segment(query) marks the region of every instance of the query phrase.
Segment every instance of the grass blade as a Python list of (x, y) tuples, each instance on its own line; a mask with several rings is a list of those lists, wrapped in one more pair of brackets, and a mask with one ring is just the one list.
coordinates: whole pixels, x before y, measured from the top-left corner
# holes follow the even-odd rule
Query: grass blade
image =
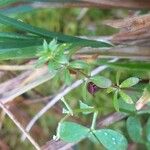
[(20, 21), (14, 19), (6, 16), (0, 13), (0, 23), (4, 24), (5, 25), (11, 26), (18, 29), (28, 32), (29, 32), (44, 38), (51, 38), (49, 39), (57, 38), (58, 41), (61, 42), (73, 43), (79, 46), (83, 46), (100, 47), (112, 47), (112, 45), (110, 43), (99, 41), (90, 40), (78, 38), (73, 36), (65, 35), (64, 35), (60, 33), (55, 32), (51, 32), (41, 28), (35, 27)]

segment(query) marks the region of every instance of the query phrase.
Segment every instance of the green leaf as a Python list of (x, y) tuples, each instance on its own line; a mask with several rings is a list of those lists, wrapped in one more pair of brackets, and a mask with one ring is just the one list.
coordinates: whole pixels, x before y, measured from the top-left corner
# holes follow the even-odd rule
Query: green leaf
[(44, 37), (44, 39), (47, 38), (45, 39), (49, 38), (49, 40), (52, 40), (54, 38), (58, 38), (56, 39), (60, 42), (73, 43), (77, 46), (77, 45), (79, 46), (83, 46), (100, 47), (111, 47), (113, 46), (109, 43), (101, 41), (97, 41), (84, 39), (72, 36), (66, 35), (64, 35), (60, 33), (55, 32), (51, 32), (41, 28), (31, 26), (31, 25), (25, 23), (12, 18), (6, 16), (0, 13), (0, 23), (5, 24), (3, 25), (8, 25), (15, 28), (20, 29), (20, 30), (32, 33), (36, 35), (39, 35), (40, 37)]
[(147, 122), (146, 125), (146, 137), (148, 142), (150, 142), (150, 117), (149, 117)]
[(0, 40), (3, 41), (9, 40), (10, 42), (10, 40), (15, 41), (30, 40), (36, 40), (34, 41), (38, 40), (42, 40), (40, 41), (44, 40), (42, 39), (41, 38), (37, 36), (25, 35), (15, 33), (7, 32), (0, 32)]
[(145, 145), (147, 149), (145, 150), (150, 150), (150, 143), (148, 141)]
[(49, 44), (48, 46), (51, 52), (53, 53), (58, 47), (57, 40), (55, 39), (53, 39)]
[(35, 66), (36, 67), (40, 67), (44, 65), (48, 60), (47, 57), (40, 57), (37, 62)]
[(120, 89), (119, 93), (121, 97), (125, 102), (129, 104), (133, 104), (132, 98), (125, 93), (121, 90)]
[(126, 88), (131, 87), (135, 85), (139, 82), (139, 78), (133, 77), (131, 77), (125, 80), (120, 84), (120, 88)]
[(55, 59), (56, 61), (62, 64), (68, 64), (68, 57), (66, 55), (62, 54), (58, 55), (55, 57)]
[(70, 73), (68, 69), (64, 69), (63, 73), (64, 71), (64, 80), (66, 84), (66, 85), (70, 85), (72, 81), (72, 79)]
[(21, 59), (32, 58), (34, 57), (32, 56), (37, 57), (36, 55), (39, 51), (39, 47), (35, 46), (34, 47), (20, 48), (6, 49), (0, 49), (0, 60), (4, 60), (15, 59)]
[(18, 1), (20, 0), (0, 0), (0, 6), (4, 6)]
[(116, 90), (116, 88), (112, 87), (109, 87), (109, 89), (108, 87), (106, 91), (108, 94)]
[(69, 63), (69, 67), (77, 69), (86, 69), (88, 66), (88, 64), (84, 62), (79, 60), (74, 60), (76, 61), (73, 61)]
[(84, 83), (82, 85), (82, 96), (84, 100), (87, 100), (87, 82), (85, 80)]
[(2, 49), (7, 49), (22, 48), (34, 46), (42, 45), (42, 42), (37, 39), (38, 40), (34, 40), (30, 39), (29, 40), (25, 40), (17, 41), (19, 40), (13, 41), (15, 40), (6, 41), (8, 40), (4, 41), (0, 41), (0, 50), (3, 50), (5, 54), (5, 50)]
[(65, 141), (66, 142), (77, 142), (87, 137), (89, 133), (89, 129), (79, 124), (71, 122), (61, 122), (61, 124), (60, 122), (57, 130), (57, 134), (60, 138), (61, 139)]
[(130, 137), (134, 142), (141, 143), (143, 139), (142, 138), (142, 127), (140, 121), (138, 117), (137, 117), (132, 116), (128, 117), (126, 124), (128, 133)]
[(56, 62), (51, 60), (51, 61), (48, 62), (48, 68), (50, 72), (55, 72), (59, 69), (61, 68), (60, 64)]
[(101, 88), (107, 88), (111, 86), (112, 84), (111, 80), (102, 76), (94, 76), (90, 78), (92, 82), (96, 85)]
[[(79, 101), (79, 104), (80, 104), (80, 109), (87, 109), (87, 111), (84, 112), (81, 112), (86, 115), (92, 113), (93, 111), (90, 110), (90, 109), (95, 108), (86, 104), (81, 101)], [(89, 110), (88, 110), (89, 109)]]
[(129, 104), (124, 101), (120, 98), (118, 99), (119, 105), (119, 109), (121, 112), (130, 113), (131, 114), (132, 113), (136, 113), (136, 109), (134, 104)]
[(118, 91), (115, 91), (113, 98), (113, 103), (115, 110), (119, 112), (119, 106), (118, 95)]
[(121, 73), (122, 72), (118, 71), (116, 77), (116, 82), (117, 86), (119, 86), (119, 82)]
[(120, 133), (110, 129), (99, 129), (101, 130), (96, 130), (91, 132), (90, 135), (89, 139), (90, 138), (93, 141), (99, 141), (106, 149), (111, 150), (126, 150), (127, 148), (127, 141), (125, 137), (121, 134)]
[(43, 50), (46, 51), (47, 51), (49, 47), (48, 46), (48, 42), (47, 44), (46, 40), (44, 40), (43, 45)]
[(126, 69), (130, 70), (145, 71), (149, 71), (150, 69), (150, 62), (146, 61), (145, 62), (143, 61), (135, 61), (135, 60), (132, 62), (120, 62), (108, 63), (108, 62), (104, 64), (106, 64), (111, 67), (118, 69)]

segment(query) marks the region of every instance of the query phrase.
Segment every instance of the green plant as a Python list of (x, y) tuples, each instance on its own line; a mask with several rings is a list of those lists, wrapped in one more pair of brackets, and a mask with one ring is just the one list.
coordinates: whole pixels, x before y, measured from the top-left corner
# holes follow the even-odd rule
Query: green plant
[[(30, 130), (35, 122), (39, 118), (59, 100), (63, 103), (62, 112), (59, 116), (58, 126), (54, 127), (57, 131), (53, 138), (55, 141), (60, 140), (75, 144), (83, 140), (87, 139), (96, 145), (101, 148), (102, 144), (106, 149), (113, 150), (126, 150), (128, 147), (128, 143), (134, 142), (143, 145), (149, 149), (150, 143), (150, 118), (146, 115), (150, 113), (149, 108), (150, 93), (149, 86), (149, 79), (150, 63), (146, 60), (140, 61), (140, 53), (136, 53), (135, 58), (137, 59), (120, 59), (120, 53), (124, 56), (130, 56), (130, 53), (126, 52), (121, 52), (116, 53), (114, 49), (118, 47), (109, 41), (103, 39), (98, 41), (69, 35), (64, 35), (63, 33), (53, 32), (37, 27), (28, 24), (23, 21), (18, 20), (0, 13), (0, 23), (11, 28), (15, 28), (17, 32), (0, 32), (0, 61), (3, 63), (7, 63), (12, 62), (18, 64), (17, 61), (21, 61), (20, 65), (16, 65), (15, 70), (24, 70), (26, 67), (33, 70), (40, 70), (39, 76), (34, 72), (31, 76), (19, 84), (19, 87), (6, 91), (6, 95), (2, 95), (2, 103), (0, 103), (1, 108), (5, 111), (37, 149), (40, 149), (37, 143), (25, 132)], [(45, 82), (47, 83), (51, 78), (55, 85), (56, 84), (63, 87), (61, 92), (57, 93), (58, 90), (50, 82), (50, 89), (46, 87), (48, 91), (52, 89), (56, 95), (52, 99), (52, 100), (45, 103), (46, 104), (35, 116), (27, 126), (26, 130), (18, 124), (17, 119), (13, 118), (13, 115), (4, 104), (10, 101), (31, 89)], [(114, 111), (123, 118), (115, 119), (112, 117), (114, 121), (108, 123), (104, 121), (106, 125), (100, 126), (98, 124), (98, 118), (103, 118), (103, 116)], [(7, 0), (7, 1), (0, 2), (0, 7), (17, 1)], [(32, 60), (31, 66), (26, 65), (22, 65), (22, 62)], [(122, 119), (124, 119), (123, 125), (119, 128), (117, 122)], [(112, 57), (113, 54), (118, 59), (105, 59), (105, 56)], [(40, 124), (47, 126), (48, 119), (46, 119)], [(77, 87), (77, 92), (74, 94), (70, 93)], [(6, 68), (12, 69), (13, 65), (11, 66), (3, 66)], [(70, 119), (79, 120), (78, 122), (68, 120)], [(46, 132), (50, 130), (47, 127)], [(102, 72), (105, 68), (107, 71)], [(38, 78), (34, 77), (35, 73)], [(98, 74), (102, 71), (101, 75)], [(40, 93), (39, 95), (44, 95)]]

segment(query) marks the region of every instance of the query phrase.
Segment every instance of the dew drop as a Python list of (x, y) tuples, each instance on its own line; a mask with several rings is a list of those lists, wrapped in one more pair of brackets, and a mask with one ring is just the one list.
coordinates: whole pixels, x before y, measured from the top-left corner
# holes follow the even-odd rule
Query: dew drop
[(16, 20), (22, 22), (24, 21), (20, 19), (19, 19)]
[(107, 135), (109, 134), (105, 132), (104, 131), (104, 135), (108, 136)]
[(115, 138), (112, 138), (113, 141), (115, 141)]
[(113, 142), (113, 144), (116, 144), (116, 142)]

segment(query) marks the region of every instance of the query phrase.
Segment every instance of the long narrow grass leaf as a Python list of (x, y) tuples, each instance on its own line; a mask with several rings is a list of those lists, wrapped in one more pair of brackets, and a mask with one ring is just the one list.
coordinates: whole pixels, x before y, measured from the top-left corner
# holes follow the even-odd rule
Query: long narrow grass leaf
[(15, 19), (8, 17), (2, 14), (0, 14), (0, 23), (2, 23), (2, 24), (10, 26), (21, 30), (32, 33), (41, 37), (50, 38), (57, 38), (58, 41), (61, 42), (73, 43), (80, 46), (84, 46), (99, 47), (109, 47), (113, 46), (109, 43), (101, 41), (97, 41), (85, 39), (82, 39), (77, 37), (66, 35), (60, 34), (62, 33), (52, 32), (48, 31), (44, 29), (32, 26), (21, 21), (19, 21)]

